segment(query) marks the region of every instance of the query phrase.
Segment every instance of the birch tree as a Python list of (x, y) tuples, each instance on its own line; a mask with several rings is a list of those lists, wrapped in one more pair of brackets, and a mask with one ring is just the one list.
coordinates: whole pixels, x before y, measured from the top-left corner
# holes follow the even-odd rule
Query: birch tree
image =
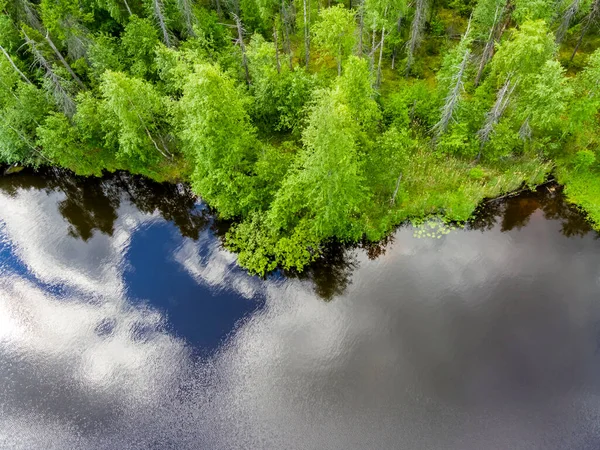
[(166, 99), (160, 96), (151, 84), (141, 79), (130, 77), (122, 73), (107, 71), (103, 74), (100, 89), (102, 96), (101, 110), (104, 116), (103, 122), (107, 132), (114, 133), (117, 137), (119, 145), (117, 156), (137, 170), (143, 169), (146, 164), (156, 162), (162, 158), (172, 159), (172, 155), (169, 146), (170, 139), (168, 133), (169, 110)]
[(354, 15), (352, 11), (346, 10), (342, 5), (337, 5), (321, 11), (319, 20), (313, 27), (314, 43), (336, 60), (338, 72), (338, 77), (342, 72), (342, 60), (350, 54), (355, 43), (355, 37), (354, 32), (355, 28)]
[(230, 218), (249, 212), (253, 205), (253, 196), (257, 195), (253, 187), (252, 167), (256, 159), (257, 145), (254, 129), (251, 125), (244, 101), (231, 79), (221, 72), (218, 67), (207, 64), (196, 65), (193, 73), (187, 77), (179, 107), (182, 115), (180, 138), (182, 140), (184, 152), (196, 162), (191, 184), (208, 204), (217, 208), (221, 217)]

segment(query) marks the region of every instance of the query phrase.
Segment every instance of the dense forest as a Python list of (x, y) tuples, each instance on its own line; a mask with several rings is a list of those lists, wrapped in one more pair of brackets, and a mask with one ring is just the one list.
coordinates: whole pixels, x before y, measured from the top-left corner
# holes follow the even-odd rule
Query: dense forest
[(0, 0), (0, 164), (62, 166), (87, 177), (123, 169), (161, 181), (189, 181), (194, 191), (224, 219), (233, 221), (224, 243), (239, 254), (239, 263), (260, 275), (278, 267), (300, 270), (321, 254), (327, 242), (378, 241), (403, 221), (438, 214), (450, 221), (465, 221), (483, 199), (543, 183), (551, 172), (565, 187), (566, 195), (600, 225), (600, 167), (596, 164), (600, 132), (600, 34), (600, 0), (347, 0), (343, 3), (327, 0)]

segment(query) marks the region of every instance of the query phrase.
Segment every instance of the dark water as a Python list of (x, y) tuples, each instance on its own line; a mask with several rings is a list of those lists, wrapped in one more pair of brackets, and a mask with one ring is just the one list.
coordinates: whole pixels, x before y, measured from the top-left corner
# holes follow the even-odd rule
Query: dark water
[(210, 214), (181, 186), (160, 185), (121, 174), (99, 182), (48, 173), (0, 178), (0, 449), (457, 449), (600, 449), (600, 242), (579, 214), (565, 205), (559, 191), (553, 188), (488, 205), (467, 229), (400, 228), (385, 245), (350, 250), (334, 248), (301, 278), (278, 273), (265, 280), (250, 277), (235, 266), (235, 256), (221, 249)]

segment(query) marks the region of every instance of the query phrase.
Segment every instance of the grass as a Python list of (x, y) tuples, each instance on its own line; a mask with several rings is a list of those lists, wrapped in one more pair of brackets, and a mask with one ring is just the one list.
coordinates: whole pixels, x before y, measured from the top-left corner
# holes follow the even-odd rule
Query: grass
[(400, 206), (401, 214), (408, 218), (442, 213), (447, 220), (460, 222), (468, 220), (483, 199), (495, 197), (519, 189), (523, 184), (532, 187), (543, 182), (552, 168), (550, 163), (524, 158), (478, 166), (479, 170), (473, 171), (474, 165), (464, 160), (451, 157), (440, 158), (425, 151), (420, 151), (412, 158), (407, 171), (407, 179)]
[(564, 190), (567, 200), (581, 208), (592, 225), (598, 231), (600, 231), (600, 171), (598, 167), (587, 169), (589, 170), (578, 170), (573, 167), (569, 160), (561, 160), (557, 165), (556, 173), (558, 182), (565, 186)]
[(367, 236), (368, 240), (375, 241), (382, 239), (399, 224), (408, 220), (415, 222), (419, 222), (431, 216), (439, 216), (446, 222), (464, 222), (471, 218), (482, 201), (488, 198), (494, 198), (520, 189), (524, 186), (531, 189), (544, 182), (553, 168), (553, 164), (539, 159), (525, 156), (504, 161), (475, 165), (471, 162), (453, 157), (439, 156), (426, 149), (421, 149), (412, 155), (404, 172), (400, 192), (397, 198), (395, 208), (375, 209), (369, 213), (372, 221), (369, 225), (371, 229)]

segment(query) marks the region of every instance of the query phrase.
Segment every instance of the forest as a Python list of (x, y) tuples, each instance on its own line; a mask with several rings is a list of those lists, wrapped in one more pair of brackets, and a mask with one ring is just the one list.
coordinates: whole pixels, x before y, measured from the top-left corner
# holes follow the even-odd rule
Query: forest
[(538, 185), (552, 177), (565, 186), (566, 197), (583, 209), (594, 226), (600, 226), (600, 167), (596, 161), (600, 136), (600, 0), (262, 0), (0, 0), (0, 164), (63, 167), (85, 177), (123, 170), (159, 181), (186, 182), (221, 219), (232, 223), (223, 241), (248, 271), (263, 275), (278, 267), (300, 271), (320, 256), (329, 243), (377, 242), (406, 220), (418, 221), (432, 215), (457, 223), (469, 219), (483, 199)]

